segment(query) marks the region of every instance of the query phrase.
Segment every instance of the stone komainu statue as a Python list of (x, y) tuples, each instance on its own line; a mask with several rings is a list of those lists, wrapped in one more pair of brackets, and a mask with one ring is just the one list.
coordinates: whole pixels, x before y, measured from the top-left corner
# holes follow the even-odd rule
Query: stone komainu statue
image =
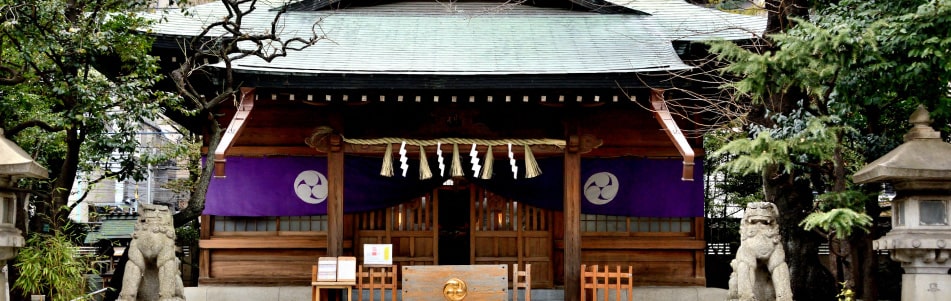
[(740, 227), (740, 234), (741, 242), (735, 258), (731, 263), (733, 270), (729, 282), (729, 299), (744, 301), (766, 301), (770, 300), (787, 301), (793, 300), (790, 284), (790, 276), (788, 267), (785, 261), (785, 255), (777, 223), (778, 211), (774, 203), (764, 202), (748, 203)]
[(128, 252), (128, 262), (125, 267), (119, 301), (184, 301), (183, 285), (179, 269), (180, 264), (175, 252), (175, 232), (169, 208), (163, 205), (140, 204), (138, 210), (139, 216), (134, 228), (133, 237)]

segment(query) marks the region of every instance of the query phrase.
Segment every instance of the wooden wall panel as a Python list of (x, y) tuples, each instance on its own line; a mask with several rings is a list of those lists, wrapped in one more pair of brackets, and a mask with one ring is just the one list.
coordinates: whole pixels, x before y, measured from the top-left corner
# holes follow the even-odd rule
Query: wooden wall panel
[(324, 250), (310, 249), (220, 249), (210, 251), (211, 266), (209, 271), (210, 277), (199, 280), (200, 284), (231, 284), (254, 285), (308, 285), (310, 279), (311, 265), (315, 264), (316, 258), (325, 254)]

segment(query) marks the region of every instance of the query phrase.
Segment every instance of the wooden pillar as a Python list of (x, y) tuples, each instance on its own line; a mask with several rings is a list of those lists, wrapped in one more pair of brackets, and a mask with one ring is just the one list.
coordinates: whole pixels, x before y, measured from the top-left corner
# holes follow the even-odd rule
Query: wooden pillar
[[(199, 248), (199, 280), (210, 278), (210, 250), (203, 248)], [(213, 227), (213, 221), (209, 215), (202, 215), (200, 218), (200, 240), (209, 240)]]
[(565, 300), (580, 300), (581, 234), (580, 225), (581, 178), (580, 173), (580, 139), (576, 133), (577, 128), (570, 127), (564, 158), (564, 218), (564, 270)]
[(328, 222), (327, 237), (328, 241), (327, 252), (327, 256), (343, 256), (343, 210), (344, 188), (344, 159), (343, 140), (340, 135), (331, 135), (328, 156), (328, 201), (327, 208)]

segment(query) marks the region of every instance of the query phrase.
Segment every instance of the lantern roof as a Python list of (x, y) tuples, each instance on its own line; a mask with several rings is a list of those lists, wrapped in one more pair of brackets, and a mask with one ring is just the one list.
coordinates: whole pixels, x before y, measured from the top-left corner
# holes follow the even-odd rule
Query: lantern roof
[(940, 133), (930, 126), (931, 122), (930, 113), (921, 104), (908, 120), (914, 126), (905, 136), (905, 142), (884, 156), (867, 165), (853, 175), (854, 182), (859, 184), (873, 182), (896, 181), (900, 182), (909, 181), (951, 181), (951, 143), (942, 141)]
[(6, 176), (10, 175), (18, 177), (48, 178), (48, 171), (43, 167), (34, 161), (32, 157), (21, 148), (17, 144), (3, 136), (3, 130), (0, 128), (0, 175)]

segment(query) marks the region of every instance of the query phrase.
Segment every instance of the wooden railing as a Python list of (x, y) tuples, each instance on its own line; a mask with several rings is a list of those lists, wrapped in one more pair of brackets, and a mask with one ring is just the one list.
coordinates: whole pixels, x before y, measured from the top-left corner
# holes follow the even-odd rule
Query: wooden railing
[(368, 292), (370, 300), (374, 300), (375, 291), (379, 292), (380, 300), (386, 300), (385, 296), (388, 290), (390, 295), (390, 300), (397, 300), (396, 294), (398, 287), (397, 266), (393, 265), (386, 267), (366, 267), (359, 264), (357, 276), (357, 280), (358, 300), (363, 300), (363, 295), (364, 291)]
[(518, 264), (512, 264), (512, 301), (518, 301), (518, 293), (520, 288), (524, 289), (524, 301), (531, 301), (531, 264), (525, 264), (525, 270), (518, 270)]
[[(633, 300), (633, 281), (632, 266), (628, 266), (627, 272), (621, 272), (621, 266), (616, 266), (615, 271), (611, 271), (610, 267), (604, 267), (604, 270), (600, 270), (598, 265), (592, 265), (589, 270), (587, 265), (581, 265), (581, 301), (587, 300), (589, 297), (593, 300), (597, 300), (600, 293), (603, 300), (621, 300), (622, 296), (620, 292), (625, 291), (627, 300)], [(614, 298), (610, 298), (610, 291), (614, 291)]]

